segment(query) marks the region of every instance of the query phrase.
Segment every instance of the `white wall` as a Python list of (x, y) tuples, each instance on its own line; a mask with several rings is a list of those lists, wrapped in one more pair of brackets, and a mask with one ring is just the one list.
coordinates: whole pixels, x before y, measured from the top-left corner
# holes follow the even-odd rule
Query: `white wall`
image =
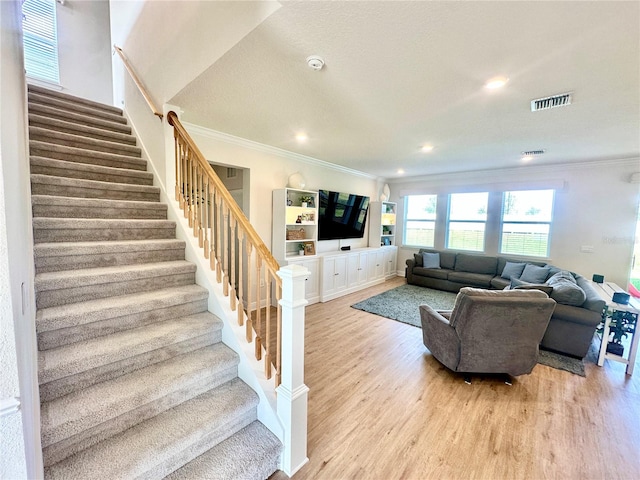
[[(374, 177), (282, 150), (262, 145), (192, 125), (186, 124), (185, 126), (208, 161), (249, 169), (250, 185), (250, 222), (269, 248), (271, 243), (272, 201), (272, 190), (286, 188), (288, 179), (292, 173), (300, 172), (306, 180), (306, 189), (310, 190), (327, 189), (371, 196), (372, 201), (377, 199), (378, 183)], [(339, 245), (350, 245), (354, 248), (367, 246), (367, 232), (363, 239), (355, 239), (318, 242), (317, 252), (339, 251)]]
[[(137, 2), (117, 0), (111, 0), (110, 5), (112, 42), (122, 48), (139, 76), (157, 105), (168, 102), (181, 90), (192, 81), (266, 18), (281, 6), (276, 1), (248, 2), (174, 1), (148, 1), (141, 5)], [(114, 97), (117, 105), (121, 105), (123, 87), (116, 82), (114, 86)], [(114, 63), (114, 72), (120, 67)]]
[(63, 92), (107, 104), (113, 104), (112, 86), (110, 26), (109, 15), (109, 0), (66, 0), (63, 5), (56, 1), (56, 8), (58, 31), (58, 37), (60, 80)]
[(0, 1), (0, 97), (3, 101), (0, 116), (0, 223), (0, 290), (2, 294), (1, 304), (0, 367), (0, 400), (10, 397), (20, 396), (21, 412), (2, 419), (0, 458), (0, 478), (42, 478), (42, 468), (39, 422), (39, 396), (37, 380), (37, 368), (33, 282), (34, 278), (29, 170), (26, 137), (26, 98), (22, 46), (20, 1)]
[[(508, 170), (434, 176), (421, 179), (394, 180), (390, 182), (391, 200), (399, 203), (399, 232), (402, 232), (403, 196), (409, 194), (447, 193), (470, 191), (497, 191), (538, 188), (558, 187), (556, 192), (549, 262), (576, 272), (590, 278), (595, 273), (604, 274), (606, 279), (626, 288), (631, 266), (637, 215), (640, 198), (640, 185), (629, 181), (631, 174), (640, 171), (640, 159), (574, 165), (516, 168)], [(401, 248), (399, 254), (399, 268), (417, 249)], [(581, 252), (581, 246), (593, 246), (593, 253)], [(488, 254), (497, 254), (497, 241), (487, 243), (496, 246), (493, 251), (486, 250)]]

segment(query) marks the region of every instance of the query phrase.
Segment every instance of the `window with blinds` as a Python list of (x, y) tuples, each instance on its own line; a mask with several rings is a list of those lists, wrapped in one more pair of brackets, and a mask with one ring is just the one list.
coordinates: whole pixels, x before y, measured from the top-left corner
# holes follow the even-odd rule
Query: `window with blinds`
[(500, 253), (507, 254), (547, 257), (549, 252), (549, 241), (554, 201), (554, 190), (532, 190), (530, 191), (509, 191), (503, 193), (502, 228)]
[(25, 69), (28, 77), (48, 81), (59, 85), (59, 72), (57, 38), (56, 11), (55, 0), (24, 0), (22, 8), (23, 18), (23, 34)]

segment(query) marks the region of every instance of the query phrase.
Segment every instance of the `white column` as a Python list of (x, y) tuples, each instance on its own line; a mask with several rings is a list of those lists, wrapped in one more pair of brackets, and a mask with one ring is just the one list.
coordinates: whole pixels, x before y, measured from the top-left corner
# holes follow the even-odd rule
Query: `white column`
[(282, 470), (290, 477), (308, 462), (307, 451), (307, 416), (308, 388), (304, 383), (304, 361), (305, 307), (308, 303), (305, 297), (305, 280), (310, 272), (305, 268), (298, 265), (290, 265), (280, 269), (277, 273), (282, 280), (282, 298), (279, 302), (282, 308), (282, 324), (281, 383), (277, 389), (277, 412), (284, 427), (284, 441)]

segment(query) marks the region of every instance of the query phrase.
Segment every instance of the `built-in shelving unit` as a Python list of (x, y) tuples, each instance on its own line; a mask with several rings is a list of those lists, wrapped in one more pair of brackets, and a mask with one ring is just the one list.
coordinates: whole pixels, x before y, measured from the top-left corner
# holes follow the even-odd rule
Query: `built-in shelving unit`
[(317, 255), (318, 196), (318, 191), (312, 191), (287, 188), (273, 190), (272, 253), (281, 266), (297, 264), (308, 269), (310, 273), (305, 285), (305, 296), (309, 303), (319, 302), (319, 261)]
[(318, 204), (318, 192), (286, 188), (273, 191), (273, 215), (272, 238), (272, 252), (275, 258), (281, 263), (286, 262), (300, 256), (300, 252), (303, 251), (302, 256), (315, 256), (317, 244)]
[(382, 202), (370, 202), (370, 208), (369, 247), (388, 246), (395, 246), (397, 203), (384, 201)]

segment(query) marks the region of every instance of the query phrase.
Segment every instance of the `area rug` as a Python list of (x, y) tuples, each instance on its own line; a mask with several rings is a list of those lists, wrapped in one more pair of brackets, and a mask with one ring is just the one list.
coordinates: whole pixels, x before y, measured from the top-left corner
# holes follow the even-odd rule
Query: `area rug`
[[(379, 294), (352, 305), (352, 308), (361, 310), (418, 327), (421, 327), (419, 305), (427, 304), (437, 310), (443, 310), (452, 309), (455, 303), (456, 294), (413, 285), (407, 284)], [(596, 364), (598, 352), (597, 347), (599, 340), (595, 338), (585, 359), (579, 359), (548, 351), (540, 350), (538, 363), (585, 377), (585, 362)]]
[(428, 304), (433, 308), (439, 310), (452, 309), (455, 303), (456, 294), (413, 285), (407, 284), (382, 293), (352, 305), (352, 308), (358, 309), (415, 326), (420, 327), (421, 325), (419, 309), (419, 305)]

